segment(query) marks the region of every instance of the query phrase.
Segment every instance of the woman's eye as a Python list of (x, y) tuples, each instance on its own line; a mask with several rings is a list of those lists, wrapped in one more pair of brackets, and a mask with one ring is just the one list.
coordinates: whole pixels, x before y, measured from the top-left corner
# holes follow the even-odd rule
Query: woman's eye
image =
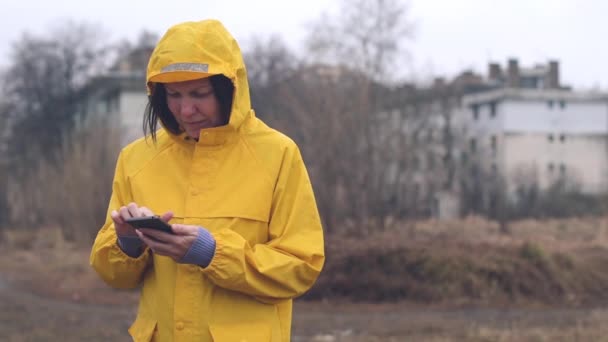
[(171, 93), (167, 92), (167, 96), (171, 98), (177, 98), (181, 95), (178, 93)]
[(208, 91), (206, 92), (199, 92), (193, 93), (193, 97), (198, 98), (204, 98), (209, 96), (213, 94), (213, 91)]

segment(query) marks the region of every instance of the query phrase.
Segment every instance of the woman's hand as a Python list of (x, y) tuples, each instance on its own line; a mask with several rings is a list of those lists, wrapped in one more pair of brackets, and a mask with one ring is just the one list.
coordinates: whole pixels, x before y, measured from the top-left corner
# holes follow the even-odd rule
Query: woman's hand
[[(140, 207), (135, 203), (132, 202), (126, 206), (122, 206), (119, 210), (113, 210), (111, 213), (111, 217), (114, 223), (115, 228), (117, 236), (138, 236), (135, 230), (132, 226), (124, 221), (129, 218), (136, 217), (153, 216), (154, 214), (151, 210), (145, 207)], [(173, 216), (173, 212), (167, 212), (161, 216), (161, 220), (168, 222)]]
[(142, 228), (135, 231), (142, 241), (151, 248), (154, 253), (160, 255), (167, 256), (178, 262), (183, 258), (197, 238), (200, 226), (177, 224), (173, 224), (172, 227), (174, 234), (171, 234), (156, 230)]

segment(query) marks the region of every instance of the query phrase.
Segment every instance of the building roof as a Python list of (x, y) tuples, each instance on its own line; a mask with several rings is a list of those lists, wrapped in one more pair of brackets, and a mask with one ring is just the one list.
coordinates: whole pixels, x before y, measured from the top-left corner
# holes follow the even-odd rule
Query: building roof
[(463, 105), (469, 105), (487, 103), (510, 99), (511, 100), (534, 101), (564, 100), (570, 102), (608, 102), (608, 93), (595, 92), (591, 91), (584, 92), (559, 89), (538, 89), (516, 88), (500, 88), (481, 92), (469, 94), (463, 97)]

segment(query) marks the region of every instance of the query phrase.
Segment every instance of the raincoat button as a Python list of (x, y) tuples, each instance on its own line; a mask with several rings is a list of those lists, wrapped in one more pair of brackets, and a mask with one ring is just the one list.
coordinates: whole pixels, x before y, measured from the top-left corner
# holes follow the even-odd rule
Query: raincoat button
[(183, 330), (184, 328), (184, 323), (182, 322), (177, 322), (176, 325), (176, 329), (179, 330)]

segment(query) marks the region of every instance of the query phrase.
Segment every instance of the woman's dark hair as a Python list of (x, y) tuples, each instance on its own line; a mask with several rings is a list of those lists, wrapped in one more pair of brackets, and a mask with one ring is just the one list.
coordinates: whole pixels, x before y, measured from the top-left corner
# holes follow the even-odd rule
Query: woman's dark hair
[[(179, 134), (182, 132), (177, 121), (168, 108), (165, 88), (163, 84), (157, 83), (152, 87), (152, 91), (148, 98), (148, 102), (144, 114), (143, 127), (144, 135), (150, 135), (155, 142), (156, 140), (156, 133), (159, 119), (164, 127), (173, 134)], [(234, 86), (229, 78), (221, 74), (211, 76), (210, 80), (215, 96), (219, 103), (220, 109), (220, 113), (223, 119), (223, 124), (228, 124), (233, 100)]]

